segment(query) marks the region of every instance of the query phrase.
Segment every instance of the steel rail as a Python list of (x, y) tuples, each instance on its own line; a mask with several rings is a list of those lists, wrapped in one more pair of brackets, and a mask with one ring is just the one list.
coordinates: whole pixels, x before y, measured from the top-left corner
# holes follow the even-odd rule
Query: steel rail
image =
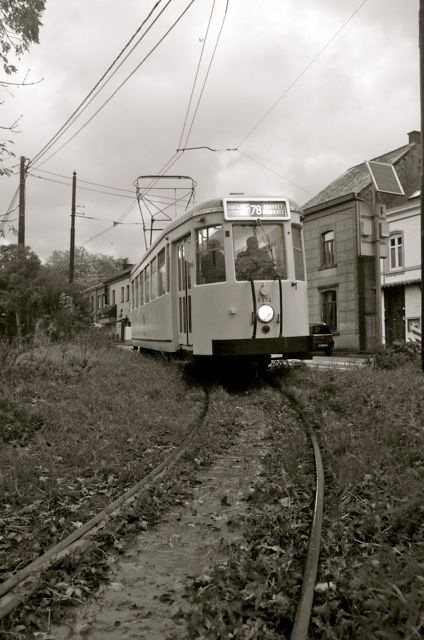
[[(26, 600), (35, 590), (38, 582), (34, 578), (34, 574), (38, 575), (43, 570), (59, 559), (71, 552), (84, 539), (95, 534), (104, 524), (107, 519), (118, 514), (120, 510), (130, 502), (136, 495), (153, 481), (163, 476), (188, 450), (207, 414), (209, 406), (209, 395), (206, 388), (206, 401), (200, 415), (188, 431), (184, 439), (174, 451), (139, 481), (82, 526), (74, 531), (35, 560), (27, 565), (0, 585), (0, 621)], [(13, 593), (13, 589), (18, 591), (21, 586), (22, 593)]]
[(314, 509), (302, 586), (294, 623), (291, 635), (291, 640), (306, 640), (308, 631), (313, 602), (314, 592), (318, 567), (321, 535), (323, 518), (324, 488), (324, 473), (322, 459), (317, 437), (315, 431), (309, 426), (306, 427), (313, 446), (315, 460), (316, 480), (316, 487)]

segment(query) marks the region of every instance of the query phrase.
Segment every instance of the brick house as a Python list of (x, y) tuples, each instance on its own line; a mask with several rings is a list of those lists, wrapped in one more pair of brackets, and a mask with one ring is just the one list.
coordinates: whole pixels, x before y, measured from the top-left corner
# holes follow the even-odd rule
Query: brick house
[[(374, 351), (378, 346), (377, 315), (377, 297), (380, 293), (380, 283), (376, 286), (377, 273), (375, 251), (376, 242), (373, 233), (373, 189), (370, 175), (365, 162), (351, 168), (327, 186), (303, 206), (305, 215), (304, 228), (306, 259), (308, 278), (308, 294), (310, 322), (323, 321), (329, 323), (335, 334), (335, 348), (352, 351)], [(405, 197), (379, 193), (379, 201), (386, 206), (394, 207), (404, 203), (420, 184), (421, 158), (421, 134), (417, 131), (408, 133), (408, 144), (373, 159), (378, 162), (390, 163), (394, 166), (405, 192)], [(382, 257), (387, 239), (381, 238)]]

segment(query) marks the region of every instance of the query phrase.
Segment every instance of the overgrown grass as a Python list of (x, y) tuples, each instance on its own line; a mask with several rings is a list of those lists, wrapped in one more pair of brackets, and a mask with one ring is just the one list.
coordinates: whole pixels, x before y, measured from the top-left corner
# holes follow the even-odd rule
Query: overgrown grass
[(199, 386), (189, 386), (184, 382), (180, 366), (167, 364), (159, 359), (150, 358), (83, 338), (72, 344), (37, 344), (24, 348), (1, 344), (3, 364), (0, 374), (0, 578), (5, 579), (14, 571), (39, 555), (92, 516), (137, 481), (172, 449), (176, 447), (199, 414), (204, 402), (204, 390)]
[[(424, 619), (424, 437), (423, 403), (424, 379), (414, 362), (397, 369), (357, 369), (349, 372), (313, 370), (300, 367), (291, 372), (280, 372), (280, 383), (296, 395), (305, 413), (321, 423), (320, 434), (326, 477), (325, 517), (319, 574), (311, 623), (308, 637), (334, 640), (422, 638)], [(244, 523), (244, 542), (227, 548), (229, 561), (218, 565), (212, 570), (210, 583), (203, 587), (195, 582), (189, 591), (194, 606), (188, 618), (192, 639), (202, 635), (209, 640), (225, 637), (259, 639), (289, 638), (299, 593), (309, 531), (312, 502), (313, 470), (309, 446), (289, 404), (284, 403), (272, 389), (260, 391), (258, 402), (265, 403), (269, 410), (271, 450), (264, 462), (263, 476), (251, 499), (251, 510)]]

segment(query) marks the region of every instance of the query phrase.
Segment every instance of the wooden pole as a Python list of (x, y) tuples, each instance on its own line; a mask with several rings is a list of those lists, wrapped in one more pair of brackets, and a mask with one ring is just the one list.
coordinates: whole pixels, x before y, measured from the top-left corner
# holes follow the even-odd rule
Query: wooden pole
[(25, 246), (25, 157), (21, 155), (20, 160), (20, 171), (19, 194), (19, 206), (18, 229), (18, 246), (23, 247)]
[(71, 284), (74, 280), (74, 272), (75, 250), (75, 225), (76, 203), (76, 171), (73, 172), (72, 189), (71, 219), (70, 251), (69, 276), (69, 281)]
[(421, 210), (420, 214), (421, 232), (421, 369), (424, 373), (424, 345), (423, 336), (424, 310), (424, 225), (424, 172), (422, 163), (424, 158), (424, 140), (423, 136), (424, 132), (424, 0), (420, 0), (419, 17), (419, 38), (420, 60), (420, 99), (421, 121), (421, 184), (420, 188), (421, 192), (420, 198)]

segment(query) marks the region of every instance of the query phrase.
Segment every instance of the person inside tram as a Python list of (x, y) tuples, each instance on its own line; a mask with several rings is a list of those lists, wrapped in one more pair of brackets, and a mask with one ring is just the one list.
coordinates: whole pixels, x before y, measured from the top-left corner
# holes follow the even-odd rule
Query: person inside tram
[(201, 259), (201, 263), (202, 279), (204, 283), (212, 283), (225, 281), (225, 261), (223, 252), (219, 240), (213, 239), (209, 241), (207, 250)]
[(246, 250), (238, 254), (235, 264), (236, 274), (237, 280), (247, 280), (253, 278), (261, 279), (269, 278), (273, 278), (275, 273), (273, 261), (265, 247), (261, 248), (259, 246), (258, 240), (256, 236), (249, 236), (246, 242)]

